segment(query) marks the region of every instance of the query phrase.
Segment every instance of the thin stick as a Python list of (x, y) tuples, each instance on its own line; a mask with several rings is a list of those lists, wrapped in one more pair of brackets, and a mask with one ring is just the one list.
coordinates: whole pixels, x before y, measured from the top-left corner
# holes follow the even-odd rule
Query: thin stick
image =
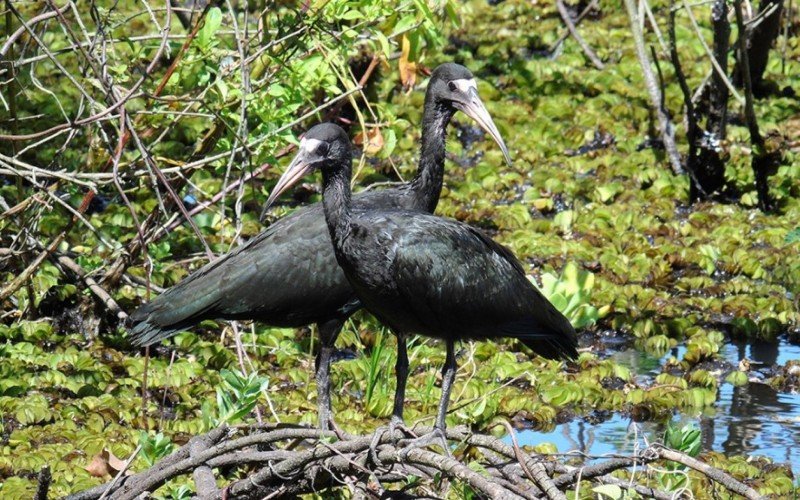
[[(596, 7), (599, 0), (592, 0), (583, 10), (575, 20), (573, 25), (577, 26), (587, 16), (590, 11)], [(562, 44), (571, 33), (569, 29), (565, 29), (561, 34), (557, 40), (548, 48), (548, 53), (553, 54), (558, 47)]]
[(578, 32), (576, 27), (569, 15), (569, 14), (562, 0), (556, 0), (556, 5), (561, 16), (570, 33), (579, 45), (585, 54), (596, 68), (600, 70), (604, 69), (605, 66), (592, 49), (585, 41)]
[[(713, 53), (706, 42), (703, 36), (697, 21), (691, 9), (686, 0), (683, 0), (683, 5), (694, 29), (697, 37), (700, 41), (710, 60), (714, 70), (720, 79), (726, 86), (740, 104), (744, 104), (744, 98), (739, 94), (723, 69), (720, 65)], [(671, 12), (674, 12), (674, 8), (670, 8)]]
[(131, 455), (128, 458), (123, 465), (123, 466), (117, 473), (108, 487), (99, 498), (98, 500), (103, 500), (113, 489), (115, 485), (127, 470), (134, 459), (138, 454), (141, 449), (141, 445), (138, 445)]

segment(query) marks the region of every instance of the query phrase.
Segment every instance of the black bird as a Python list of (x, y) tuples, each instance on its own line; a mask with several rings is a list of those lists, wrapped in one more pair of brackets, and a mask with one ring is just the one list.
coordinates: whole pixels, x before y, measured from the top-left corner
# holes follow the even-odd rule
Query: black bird
[(456, 371), (454, 342), (464, 339), (516, 338), (540, 355), (552, 359), (572, 359), (576, 357), (577, 336), (571, 324), (529, 281), (522, 266), (510, 251), (478, 230), (460, 222), (423, 213), (404, 210), (357, 206), (352, 203), (350, 185), (352, 158), (350, 142), (345, 132), (336, 125), (325, 123), (313, 127), (302, 139), (298, 153), (275, 187), (268, 201), (268, 205), (291, 185), (315, 169), (321, 170), (323, 179), (323, 204), (336, 258), (364, 307), (398, 335), (397, 386), (391, 427), (402, 423), (404, 393), (408, 370), (404, 337), (415, 333), (444, 340), (447, 352), (442, 381), (442, 393), (433, 436), (443, 437), (450, 392)]
[[(316, 360), (319, 419), (321, 427), (327, 428), (330, 418), (329, 367), (334, 343), (346, 319), (361, 307), (350, 285), (336, 262), (322, 207), (318, 203), (301, 209), (276, 222), (257, 236), (228, 254), (208, 264), (133, 313), (131, 333), (133, 344), (145, 346), (161, 341), (205, 319), (258, 320), (273, 326), (296, 327), (317, 323), (320, 334), (321, 346)], [(431, 76), (426, 93), (422, 127), (422, 145), (418, 172), (412, 181), (394, 188), (360, 193), (354, 196), (353, 204), (360, 208), (396, 208), (433, 212), (438, 202), (442, 186), (445, 155), (446, 128), (455, 112), (460, 110), (475, 120), (497, 142), (510, 165), (508, 151), (488, 112), (478, 96), (474, 76), (464, 66), (448, 63), (436, 68)]]

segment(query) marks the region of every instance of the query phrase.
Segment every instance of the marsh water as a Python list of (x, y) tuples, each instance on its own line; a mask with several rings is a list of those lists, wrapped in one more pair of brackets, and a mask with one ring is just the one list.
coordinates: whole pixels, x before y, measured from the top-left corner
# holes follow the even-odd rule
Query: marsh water
[[(672, 422), (679, 425), (693, 424), (702, 431), (702, 450), (723, 452), (727, 455), (765, 456), (777, 463), (788, 463), (795, 473), (800, 472), (800, 447), (796, 446), (800, 438), (800, 394), (783, 393), (760, 381), (765, 371), (776, 365), (784, 365), (787, 361), (800, 359), (800, 346), (781, 340), (780, 342), (728, 343), (723, 347), (723, 357), (735, 366), (745, 357), (751, 362), (750, 383), (737, 387), (725, 382), (719, 385), (717, 403), (700, 415), (675, 414)], [(558, 425), (550, 432), (528, 430), (518, 431), (519, 445), (534, 445), (546, 442), (553, 443), (560, 452), (578, 451), (591, 456), (618, 453), (630, 454), (638, 447), (663, 438), (665, 422), (634, 422), (627, 416), (612, 414), (607, 420), (591, 423), (585, 418)], [(627, 349), (611, 355), (616, 361), (631, 368), (640, 379), (655, 377), (667, 356), (682, 356), (682, 347), (678, 347), (661, 359), (650, 356), (634, 349)]]

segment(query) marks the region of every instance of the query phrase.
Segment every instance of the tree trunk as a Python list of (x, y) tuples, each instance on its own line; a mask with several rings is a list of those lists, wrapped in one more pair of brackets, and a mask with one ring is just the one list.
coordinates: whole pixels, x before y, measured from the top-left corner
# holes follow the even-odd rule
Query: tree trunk
[[(703, 198), (703, 193), (712, 196), (724, 187), (724, 163), (720, 156), (720, 144), (725, 138), (729, 91), (722, 76), (717, 72), (713, 70), (709, 94), (709, 104), (706, 125), (706, 132), (697, 142), (699, 153), (696, 163), (697, 167), (695, 172), (697, 181), (693, 178), (690, 185), (690, 200), (693, 202)], [(727, 54), (729, 46), (730, 26), (727, 17), (727, 5), (726, 0), (716, 0), (712, 6), (711, 17), (714, 34), (714, 56), (723, 73), (727, 74), (728, 67), (727, 60)]]
[[(763, 94), (764, 87), (763, 82), (763, 75), (766, 69), (770, 48), (779, 35), (781, 14), (783, 10), (784, 0), (761, 0), (759, 7), (759, 14), (770, 10), (769, 15), (756, 21), (755, 26), (745, 28), (750, 79), (754, 93), (757, 97)], [(734, 84), (740, 87), (744, 87), (742, 59), (737, 50), (737, 63), (734, 70), (733, 79)]]

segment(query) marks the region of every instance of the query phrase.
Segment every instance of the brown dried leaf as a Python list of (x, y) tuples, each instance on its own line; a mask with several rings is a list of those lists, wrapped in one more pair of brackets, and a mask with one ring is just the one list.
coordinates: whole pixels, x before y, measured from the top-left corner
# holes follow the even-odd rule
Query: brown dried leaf
[[(105, 449), (100, 453), (95, 455), (91, 462), (86, 468), (90, 475), (97, 477), (104, 477), (108, 475), (112, 476), (116, 474), (125, 467), (125, 461), (117, 457), (107, 449)], [(128, 474), (132, 473), (128, 470)]]
[(114, 475), (125, 468), (126, 460), (121, 459), (117, 457), (112, 453), (108, 450), (108, 464), (110, 469)]
[[(367, 154), (374, 155), (382, 149), (384, 145), (384, 139), (379, 128), (376, 127), (366, 133), (367, 141), (365, 151)], [(360, 146), (364, 146), (365, 142), (364, 132), (359, 132), (353, 139), (354, 144)]]
[(416, 81), (417, 63), (409, 60), (409, 58), (411, 47), (410, 41), (406, 35), (403, 35), (402, 40), (402, 52), (399, 61), (399, 69), (401, 82), (406, 93), (412, 89)]
[(94, 456), (90, 464), (85, 468), (90, 475), (96, 477), (104, 477), (111, 474), (108, 462), (109, 453), (105, 448), (102, 452)]

